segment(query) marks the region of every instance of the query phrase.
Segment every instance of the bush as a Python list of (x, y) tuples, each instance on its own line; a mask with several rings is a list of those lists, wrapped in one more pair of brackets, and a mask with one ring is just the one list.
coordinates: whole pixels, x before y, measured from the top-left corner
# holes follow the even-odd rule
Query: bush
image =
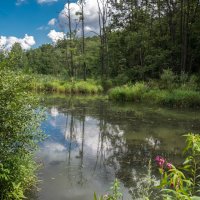
[(112, 80), (102, 80), (102, 86), (104, 91), (107, 91), (112, 88), (113, 84)]
[(0, 122), (1, 126), (0, 127), (0, 153), (0, 198), (3, 200), (11, 200), (13, 199), (18, 200), (24, 198), (24, 192), (28, 189), (34, 184), (35, 184), (37, 179), (35, 173), (37, 166), (33, 158), (33, 156), (37, 146), (37, 143), (42, 137), (39, 127), (40, 127), (40, 122), (42, 118), (41, 112), (38, 110), (38, 106), (36, 98), (26, 90), (29, 83), (29, 79), (22, 74), (10, 71), (0, 68), (0, 111), (1, 115)]
[(174, 90), (172, 94), (171, 100), (173, 101), (173, 104), (183, 106), (199, 106), (200, 104), (200, 93), (195, 91), (182, 90), (178, 89), (176, 90)]
[(151, 90), (150, 90), (146, 93), (143, 95), (143, 100), (146, 102), (154, 103), (159, 104), (164, 104), (166, 100), (167, 96), (168, 98), (169, 93), (168, 91), (157, 89), (153, 89)]
[(112, 99), (123, 101), (140, 101), (145, 93), (147, 92), (148, 88), (143, 82), (139, 83), (136, 83), (136, 84), (132, 86), (128, 86), (126, 85), (121, 87), (117, 87), (110, 90), (109, 93), (109, 98)]
[(167, 70), (163, 70), (163, 72), (160, 77), (160, 88), (163, 89), (168, 89), (170, 90), (174, 88), (176, 84), (175, 82), (176, 80), (176, 76), (171, 69), (165, 69)]

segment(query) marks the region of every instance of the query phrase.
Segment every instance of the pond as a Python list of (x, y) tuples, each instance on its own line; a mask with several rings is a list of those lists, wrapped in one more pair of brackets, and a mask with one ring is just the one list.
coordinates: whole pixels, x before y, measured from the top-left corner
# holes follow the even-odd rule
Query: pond
[(90, 97), (82, 96), (74, 97), (52, 96), (46, 96), (44, 102), (47, 109), (48, 119), (42, 123), (42, 128), (48, 137), (41, 145), (40, 151), (38, 152), (37, 159), (41, 162), (43, 166), (39, 173), (39, 177), (41, 181), (39, 185), (40, 190), (36, 194), (33, 199), (42, 200), (92, 200), (94, 192), (98, 194), (106, 194), (115, 178), (120, 181), (121, 189), (124, 195), (124, 199), (136, 199), (140, 197), (141, 187), (151, 159), (152, 170), (156, 175), (156, 169), (154, 159), (156, 155), (163, 155), (171, 162), (177, 164), (182, 163), (182, 150), (185, 144), (183, 134), (190, 132), (198, 133), (200, 129), (200, 114), (198, 110), (186, 109), (176, 109), (140, 104), (131, 104), (110, 102), (103, 97)]

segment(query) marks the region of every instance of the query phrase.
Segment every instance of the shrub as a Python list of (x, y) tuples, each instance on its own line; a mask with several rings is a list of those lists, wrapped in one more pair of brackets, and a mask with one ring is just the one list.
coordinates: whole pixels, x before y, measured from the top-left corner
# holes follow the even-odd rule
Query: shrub
[(200, 93), (195, 91), (187, 90), (175, 89), (177, 90), (175, 90), (171, 93), (169, 94), (168, 99), (167, 98), (169, 104), (179, 106), (199, 106), (200, 104)]
[(169, 90), (173, 89), (176, 84), (175, 85), (176, 77), (176, 76), (171, 69), (165, 69), (167, 70), (163, 70), (163, 72), (160, 77), (160, 85), (161, 89), (169, 89)]
[(37, 169), (37, 165), (33, 158), (34, 152), (37, 146), (37, 143), (42, 137), (40, 130), (40, 122), (42, 118), (41, 112), (38, 110), (38, 106), (36, 98), (30, 93), (27, 90), (29, 83), (29, 78), (20, 73), (18, 73), (3, 69), (0, 69), (0, 111), (1, 115), (0, 122), (1, 126), (0, 127), (0, 153), (0, 199), (4, 200), (11, 200), (13, 199), (18, 200), (24, 198), (24, 192), (28, 189), (34, 184), (35, 184), (37, 179), (35, 175), (35, 170)]
[(165, 90), (155, 89), (151, 89), (153, 90), (150, 90), (143, 95), (143, 100), (146, 102), (154, 103), (158, 104), (162, 104), (166, 103), (166, 100), (169, 94), (169, 92)]
[(102, 80), (102, 86), (104, 91), (107, 91), (112, 88), (113, 84), (112, 80)]
[(131, 86), (127, 86), (127, 85), (119, 87), (114, 88), (109, 91), (109, 98), (112, 99), (123, 101), (140, 101), (143, 97), (144, 94), (148, 91), (148, 87), (142, 82), (140, 83), (136, 83), (135, 85)]

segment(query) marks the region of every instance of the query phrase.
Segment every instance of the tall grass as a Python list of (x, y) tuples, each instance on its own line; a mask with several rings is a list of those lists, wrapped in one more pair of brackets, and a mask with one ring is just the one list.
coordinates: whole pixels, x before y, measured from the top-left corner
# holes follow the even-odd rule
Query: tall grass
[(177, 89), (169, 89), (171, 90), (161, 89), (158, 88), (154, 89), (149, 87), (143, 83), (136, 83), (135, 85), (118, 87), (111, 89), (108, 94), (109, 95), (109, 99), (114, 100), (121, 101), (125, 101), (138, 102), (138, 101), (142, 102), (146, 102), (155, 104), (159, 104), (172, 106), (183, 107), (191, 107), (200, 106), (200, 92), (192, 90), (187, 90), (179, 88)]
[(53, 78), (48, 76), (36, 76), (35, 78), (34, 76), (30, 89), (31, 89), (35, 91), (42, 91), (58, 93), (75, 94), (97, 94), (102, 92), (103, 90), (102, 86), (96, 81), (93, 80), (89, 80), (85, 81), (79, 80), (75, 81), (71, 80), (65, 81), (67, 80)]
[(113, 99), (121, 101), (141, 101), (141, 100), (143, 96), (147, 91), (148, 90), (147, 86), (143, 83), (137, 83), (134, 85), (130, 86), (124, 85), (126, 86), (117, 87), (110, 90), (108, 94), (110, 99)]
[(171, 69), (165, 69), (161, 75), (159, 80), (152, 80), (147, 83), (142, 82), (127, 86), (127, 85), (111, 89), (108, 94), (109, 95), (109, 99), (113, 100), (122, 101), (140, 101), (158, 104), (177, 106), (181, 107), (192, 106), (200, 106), (200, 93), (198, 90), (199, 82), (199, 78), (194, 75), (190, 76), (187, 74), (183, 73), (179, 76), (174, 74)]

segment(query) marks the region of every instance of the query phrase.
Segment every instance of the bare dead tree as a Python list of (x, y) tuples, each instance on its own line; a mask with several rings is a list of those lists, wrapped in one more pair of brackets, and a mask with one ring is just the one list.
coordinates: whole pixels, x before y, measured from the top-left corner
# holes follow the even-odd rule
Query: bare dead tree
[(85, 82), (86, 80), (86, 69), (85, 54), (85, 22), (84, 7), (86, 2), (84, 1), (86, 0), (79, 0), (78, 3), (78, 4), (80, 8), (80, 13), (78, 13), (80, 16), (81, 25), (82, 33), (82, 49), (83, 65), (83, 77)]
[(98, 7), (99, 21), (99, 34), (101, 47), (100, 45), (100, 53), (101, 71), (101, 75), (102, 81), (107, 75), (107, 67), (106, 57), (108, 53), (107, 33), (106, 27), (108, 22), (108, 18), (109, 4), (108, 0), (97, 0)]

